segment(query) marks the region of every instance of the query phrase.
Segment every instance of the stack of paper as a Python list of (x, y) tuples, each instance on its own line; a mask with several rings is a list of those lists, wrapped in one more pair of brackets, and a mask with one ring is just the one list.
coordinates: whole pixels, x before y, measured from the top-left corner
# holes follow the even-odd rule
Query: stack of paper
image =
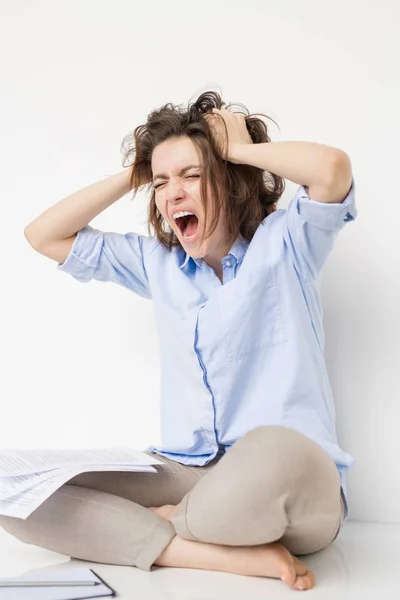
[(25, 519), (37, 508), (55, 491), (70, 479), (84, 472), (102, 471), (157, 472), (151, 465), (164, 463), (142, 452), (122, 447), (107, 449), (67, 450), (0, 450), (0, 514), (3, 515)]

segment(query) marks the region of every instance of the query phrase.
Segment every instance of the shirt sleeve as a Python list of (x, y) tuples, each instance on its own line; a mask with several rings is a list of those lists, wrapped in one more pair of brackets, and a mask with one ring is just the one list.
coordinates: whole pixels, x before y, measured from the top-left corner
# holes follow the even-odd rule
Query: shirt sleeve
[(114, 282), (146, 298), (151, 299), (151, 293), (145, 265), (145, 258), (150, 242), (150, 238), (134, 233), (123, 234), (114, 232), (104, 232), (89, 226), (87, 226), (78, 232), (69, 254), (64, 262), (56, 264), (58, 269), (70, 274), (77, 280), (85, 283), (91, 281), (92, 279), (105, 282)]
[(283, 230), (284, 239), (299, 277), (305, 280), (317, 278), (331, 251), (338, 233), (347, 223), (353, 221), (357, 216), (357, 211), (355, 203), (355, 183), (353, 177), (350, 190), (342, 203), (326, 203), (313, 200), (308, 196), (308, 186), (300, 186), (300, 187), (286, 209)]

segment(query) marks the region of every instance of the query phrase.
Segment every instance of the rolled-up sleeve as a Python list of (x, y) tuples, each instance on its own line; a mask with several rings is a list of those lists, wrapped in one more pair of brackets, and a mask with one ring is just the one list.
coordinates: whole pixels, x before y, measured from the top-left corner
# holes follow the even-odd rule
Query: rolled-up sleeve
[(150, 238), (142, 235), (130, 232), (125, 234), (113, 232), (104, 232), (89, 226), (87, 226), (78, 232), (69, 254), (64, 262), (56, 264), (59, 270), (70, 274), (77, 280), (85, 283), (94, 280), (116, 283), (146, 298), (151, 298), (151, 292), (145, 264), (145, 258), (149, 248)]
[(305, 280), (317, 278), (331, 251), (338, 233), (348, 222), (354, 221), (357, 216), (357, 211), (355, 203), (355, 183), (353, 177), (351, 187), (345, 199), (340, 203), (326, 203), (314, 200), (309, 197), (307, 186), (300, 186), (287, 208), (284, 221), (284, 229), (283, 233), (285, 242), (299, 276)]

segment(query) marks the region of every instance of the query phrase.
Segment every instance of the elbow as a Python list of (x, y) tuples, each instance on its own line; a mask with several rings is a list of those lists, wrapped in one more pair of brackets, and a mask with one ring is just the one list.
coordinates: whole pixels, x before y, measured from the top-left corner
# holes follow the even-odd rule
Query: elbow
[(333, 155), (332, 159), (330, 163), (329, 174), (329, 180), (332, 185), (335, 185), (339, 179), (344, 179), (352, 181), (352, 166), (351, 161), (349, 157), (345, 152), (341, 150), (337, 150)]
[(24, 230), (24, 235), (29, 244), (35, 249), (38, 247), (38, 243), (37, 234), (35, 235), (32, 229), (30, 223)]

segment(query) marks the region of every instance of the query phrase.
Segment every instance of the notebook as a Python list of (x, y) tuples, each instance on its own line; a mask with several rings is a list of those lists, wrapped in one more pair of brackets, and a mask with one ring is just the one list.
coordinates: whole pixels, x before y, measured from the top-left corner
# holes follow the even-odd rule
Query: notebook
[(119, 594), (109, 586), (93, 569), (87, 568), (75, 568), (68, 570), (56, 571), (52, 570), (48, 572), (43, 571), (24, 574), (16, 577), (6, 578), (0, 578), (0, 582), (4, 581), (14, 583), (25, 581), (44, 582), (95, 581), (99, 585), (87, 586), (42, 586), (0, 587), (0, 600), (81, 600), (95, 598), (115, 597)]

